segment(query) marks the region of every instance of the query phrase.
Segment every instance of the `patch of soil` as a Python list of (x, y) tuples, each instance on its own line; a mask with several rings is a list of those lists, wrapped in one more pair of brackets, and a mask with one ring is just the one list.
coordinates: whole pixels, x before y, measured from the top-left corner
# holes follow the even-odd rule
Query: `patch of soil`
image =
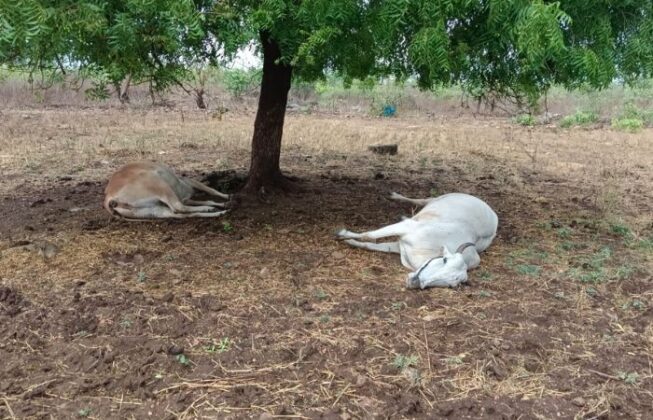
[(247, 173), (243, 172), (238, 172), (234, 170), (226, 170), (222, 171), (214, 171), (207, 174), (202, 174), (202, 182), (221, 192), (229, 194), (233, 194), (241, 190), (247, 181)]
[[(103, 197), (103, 183), (98, 181), (85, 181), (77, 182), (49, 180), (37, 184), (31, 183), (23, 183), (14, 193), (7, 196), (0, 203), (0, 214), (4, 215), (0, 226), (0, 237), (17, 240), (27, 237), (48, 235), (63, 228), (78, 230), (80, 226), (91, 227), (93, 218), (99, 220), (106, 212), (101, 208)], [(109, 219), (107, 214), (104, 219)]]
[(151, 251), (143, 249), (129, 252), (120, 252), (102, 253), (104, 258), (112, 263), (122, 267), (128, 267), (141, 266), (146, 263), (148, 263), (162, 255), (161, 251)]
[(5, 315), (10, 317), (14, 317), (24, 309), (29, 304), (24, 299), (21, 293), (13, 289), (8, 287), (0, 286), (0, 315)]
[(555, 416), (561, 418), (573, 418), (579, 408), (564, 398), (547, 397), (545, 398), (528, 401), (505, 398), (496, 398), (492, 399), (488, 398), (477, 400), (466, 399), (441, 405), (435, 418), (458, 419), (495, 419), (516, 420), (522, 418), (537, 418), (540, 413), (555, 413)]
[[(48, 262), (32, 254), (5, 252), (0, 260), (3, 279), (12, 279), (0, 292), (0, 417), (33, 418), (87, 416), (97, 418), (269, 418), (276, 415), (318, 418), (425, 418), (468, 419), (569, 418), (652, 418), (649, 400), (653, 385), (647, 369), (651, 362), (648, 270), (633, 271), (633, 278), (589, 286), (570, 277), (566, 253), (558, 251), (560, 228), (569, 227), (576, 243), (610, 243), (618, 256), (632, 251), (599, 229), (570, 224), (577, 210), (568, 195), (579, 193), (553, 181), (550, 174), (530, 174), (531, 187), (498, 182), (515, 171), (498, 164), (489, 169), (483, 183), (462, 182), (462, 169), (406, 172), (404, 163), (388, 162), (379, 178), (376, 157), (354, 156), (354, 168), (293, 167), (305, 187), (299, 194), (270, 196), (269, 202), (240, 207), (224, 218), (131, 223), (111, 220), (101, 207), (102, 182), (62, 182), (25, 185), (0, 202), (0, 231), (17, 241), (34, 236), (56, 236), (63, 250)], [(341, 225), (362, 232), (409, 217), (415, 209), (387, 199), (390, 190), (419, 197), (436, 187), (445, 192), (462, 188), (486, 198), (501, 217), (499, 237), (482, 257), (481, 267), (471, 272), (468, 287), (410, 292), (402, 286), (406, 273), (397, 256), (351, 249), (332, 237)], [(231, 193), (243, 186), (245, 178), (233, 171), (209, 174), (204, 180), (217, 189)], [(540, 266), (537, 278), (518, 271), (519, 266)], [(560, 224), (548, 230), (537, 228), (539, 222), (553, 220)], [(549, 204), (545, 207), (531, 198), (545, 194)]]

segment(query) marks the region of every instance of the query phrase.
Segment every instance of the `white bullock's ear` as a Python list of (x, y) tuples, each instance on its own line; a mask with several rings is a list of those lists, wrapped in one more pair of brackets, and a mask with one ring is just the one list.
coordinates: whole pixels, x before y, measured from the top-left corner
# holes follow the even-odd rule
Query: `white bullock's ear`
[(446, 246), (443, 246), (443, 255), (445, 258), (449, 258), (453, 256), (454, 255), (450, 252)]
[(416, 275), (416, 272), (414, 272), (409, 274), (406, 280), (406, 287), (410, 289), (418, 289), (421, 287), (419, 279)]

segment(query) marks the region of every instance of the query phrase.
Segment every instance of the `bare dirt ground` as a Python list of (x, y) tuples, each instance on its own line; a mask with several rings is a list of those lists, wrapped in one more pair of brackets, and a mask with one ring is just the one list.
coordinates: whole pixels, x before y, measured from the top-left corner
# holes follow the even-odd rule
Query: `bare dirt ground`
[[(385, 119), (320, 115), (290, 115), (286, 124), (282, 166), (300, 181), (302, 193), (267, 198), (268, 202), (238, 209), (223, 219), (129, 223), (110, 219), (101, 206), (103, 185), (113, 169), (139, 158), (161, 160), (198, 179), (215, 170), (245, 169), (253, 116), (228, 114), (220, 120), (207, 113), (162, 110), (26, 109), (1, 111), (0, 124), (0, 418), (502, 418), (506, 419), (595, 418), (653, 419), (653, 190), (653, 133), (625, 134), (603, 129), (518, 128), (503, 119), (460, 117)], [(397, 256), (364, 252), (332, 240), (337, 227), (366, 230), (399, 220), (414, 209), (385, 199), (390, 191), (421, 197), (455, 191), (472, 193), (486, 200), (500, 215), (499, 235), (466, 286), (459, 289), (404, 290), (405, 271)], [(400, 155), (380, 158), (365, 151), (368, 144), (398, 142)]]

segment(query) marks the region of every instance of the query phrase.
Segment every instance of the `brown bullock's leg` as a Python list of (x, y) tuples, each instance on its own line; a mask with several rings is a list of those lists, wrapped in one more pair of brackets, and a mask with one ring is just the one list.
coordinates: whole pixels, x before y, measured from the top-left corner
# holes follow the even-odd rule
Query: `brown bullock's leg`
[(189, 199), (184, 201), (184, 204), (189, 205), (211, 206), (214, 207), (225, 208), (227, 204), (223, 203), (220, 203), (209, 200), (205, 201), (200, 201)]
[(228, 210), (213, 212), (199, 212), (177, 213), (173, 212), (170, 208), (160, 205), (137, 208), (115, 208), (114, 211), (125, 219), (130, 220), (155, 219), (175, 218), (177, 219), (197, 217), (218, 217), (228, 212)]
[(211, 195), (219, 197), (224, 199), (228, 199), (231, 197), (227, 194), (224, 194), (195, 180), (188, 178), (183, 178), (183, 180), (196, 189), (207, 193)]

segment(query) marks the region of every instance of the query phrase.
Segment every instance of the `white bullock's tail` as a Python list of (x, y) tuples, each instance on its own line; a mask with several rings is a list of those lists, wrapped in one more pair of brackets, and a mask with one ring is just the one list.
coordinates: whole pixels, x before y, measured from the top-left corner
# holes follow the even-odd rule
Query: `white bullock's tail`
[(389, 198), (396, 201), (407, 202), (417, 206), (424, 206), (428, 204), (432, 199), (433, 198), (423, 199), (417, 199), (409, 198), (395, 192), (392, 192)]

